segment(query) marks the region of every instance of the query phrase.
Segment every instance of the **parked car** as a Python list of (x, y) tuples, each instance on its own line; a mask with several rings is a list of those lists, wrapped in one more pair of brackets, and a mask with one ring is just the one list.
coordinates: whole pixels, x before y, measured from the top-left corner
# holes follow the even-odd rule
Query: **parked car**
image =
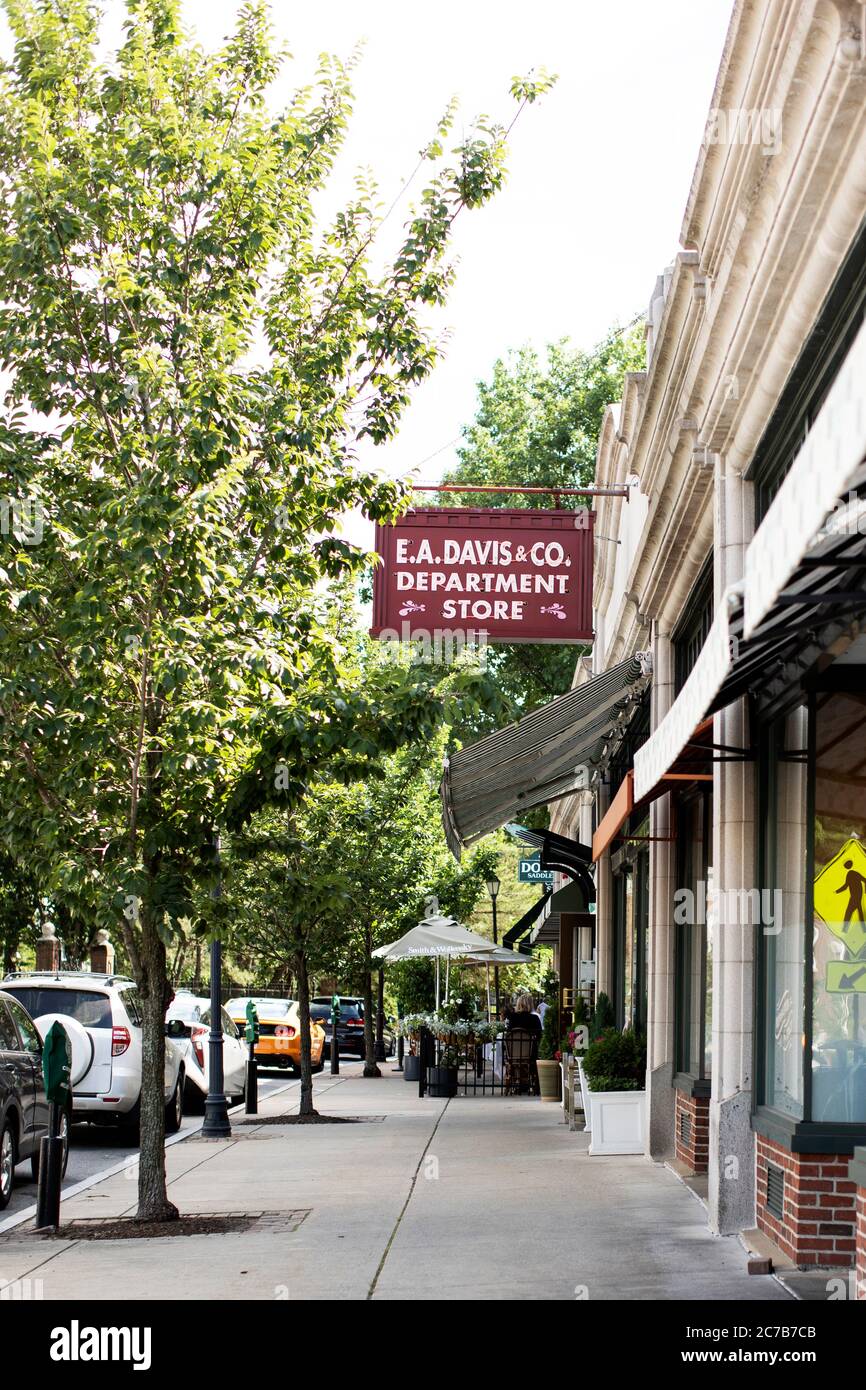
[[(202, 1111), (209, 1088), (209, 1037), (212, 1018), (210, 1000), (195, 995), (188, 991), (177, 991), (166, 1013), (166, 1024), (175, 1022), (184, 1024), (185, 1035), (172, 1036), (172, 1042), (179, 1047), (183, 1055), (185, 1071), (185, 1105), (191, 1111)], [(245, 1092), (245, 1068), (247, 1049), (238, 1029), (224, 1008), (222, 1012), (224, 1092), (233, 1101), (243, 1100)]]
[[(136, 984), (125, 976), (82, 972), (28, 972), (6, 977), (0, 987), (26, 1008), (43, 1039), (55, 1018), (60, 1020), (68, 1032), (72, 1050), (72, 1119), (76, 1120), (137, 1126), (140, 1108), (142, 1064), (142, 1016)], [(175, 1133), (182, 1123), (185, 1074), (182, 1050), (166, 1037), (164, 1086), (166, 1130)]]
[[(364, 1002), (362, 997), (340, 995), (340, 1015), (338, 1021), (338, 1042), (340, 1055), (349, 1054), (365, 1057), (364, 1022)], [(311, 1001), (311, 1013), (325, 1030), (326, 1038), (324, 1055), (329, 1059), (332, 1036), (332, 998), (328, 996), (316, 996)], [(383, 1040), (387, 1057), (394, 1055), (396, 1044), (395, 1034), (386, 1021), (383, 1031)]]
[[(33, 1181), (38, 1181), (40, 1143), (49, 1131), (49, 1103), (45, 1093), (42, 1068), (42, 1039), (32, 1019), (20, 1002), (8, 993), (0, 990), (0, 1210), (7, 1206), (11, 1196), (15, 1169), (18, 1163), (30, 1160)], [(69, 1110), (61, 1114), (59, 1131), (64, 1143), (62, 1172), (66, 1173), (69, 1139)]]
[[(300, 1015), (297, 1001), (284, 998), (244, 996), (227, 1000), (225, 1010), (239, 1029), (243, 1030), (246, 1024), (246, 1007), (251, 997), (256, 1006), (259, 1020), (259, 1040), (255, 1048), (256, 1057), (262, 1067), (276, 1067), (288, 1069), (295, 1075), (300, 1072)], [(322, 1072), (324, 1065), (323, 1056), (326, 1033), (316, 1020), (312, 1020), (310, 1025), (312, 1068), (314, 1073)]]

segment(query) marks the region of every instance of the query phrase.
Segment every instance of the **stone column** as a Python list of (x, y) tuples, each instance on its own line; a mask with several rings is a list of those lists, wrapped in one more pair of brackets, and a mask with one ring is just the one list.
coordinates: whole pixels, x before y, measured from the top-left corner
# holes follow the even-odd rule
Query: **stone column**
[(42, 935), (36, 944), (36, 971), (56, 972), (60, 969), (61, 957), (61, 943), (56, 937), (56, 928), (52, 923), (46, 922), (43, 927)]
[[(675, 1145), (675, 1094), (673, 1087), (675, 1048), (674, 1030), (675, 990), (673, 903), (676, 868), (676, 845), (668, 840), (674, 834), (672, 796), (668, 793), (653, 802), (650, 809), (649, 882), (649, 942), (648, 961), (647, 1154), (656, 1159), (673, 1156)], [(655, 730), (674, 700), (673, 647), (668, 635), (654, 631), (652, 649), (654, 675), (651, 702), (651, 727)]]
[[(711, 1229), (722, 1235), (753, 1227), (755, 1222), (755, 1144), (750, 1122), (753, 1084), (754, 923), (741, 920), (748, 912), (723, 910), (722, 916), (736, 919), (713, 926), (712, 958), (713, 1003), (708, 1205)], [(712, 860), (714, 893), (719, 904), (747, 902), (743, 892), (756, 886), (755, 843), (755, 767), (753, 762), (714, 762)], [(715, 524), (715, 598), (718, 612), (725, 587), (742, 577), (744, 551), (753, 530), (753, 490), (737, 473), (728, 473), (720, 456), (716, 461)], [(746, 701), (740, 700), (717, 713), (714, 722), (714, 743), (748, 749), (749, 735)]]
[(89, 948), (90, 956), (90, 967), (92, 972), (110, 975), (114, 973), (115, 951), (106, 930), (99, 930)]

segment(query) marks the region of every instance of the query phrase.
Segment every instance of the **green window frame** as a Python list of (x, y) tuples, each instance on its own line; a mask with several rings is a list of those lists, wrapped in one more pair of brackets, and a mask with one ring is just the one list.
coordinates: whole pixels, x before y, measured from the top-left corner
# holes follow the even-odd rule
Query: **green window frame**
[(821, 934), (815, 927), (814, 883), (816, 868), (815, 839), (816, 815), (817, 725), (819, 702), (835, 692), (851, 692), (861, 696), (866, 686), (864, 668), (853, 666), (845, 668), (831, 668), (824, 677), (813, 680), (807, 692), (800, 692), (777, 719), (759, 728), (757, 771), (757, 864), (762, 900), (777, 887), (774, 865), (778, 840), (778, 814), (773, 785), (773, 745), (779, 725), (799, 704), (805, 703), (807, 740), (801, 760), (806, 770), (805, 801), (805, 838), (802, 939), (802, 1020), (802, 1071), (799, 1079), (803, 1114), (787, 1113), (774, 1103), (775, 1079), (770, 1076), (773, 1056), (768, 1030), (775, 1023), (770, 1010), (770, 974), (774, 953), (774, 936), (759, 924), (755, 933), (756, 988), (755, 993), (755, 1077), (753, 1129), (797, 1152), (849, 1154), (866, 1140), (866, 1104), (862, 1120), (850, 1122), (814, 1118), (814, 1073), (815, 1039), (814, 996), (815, 945)]

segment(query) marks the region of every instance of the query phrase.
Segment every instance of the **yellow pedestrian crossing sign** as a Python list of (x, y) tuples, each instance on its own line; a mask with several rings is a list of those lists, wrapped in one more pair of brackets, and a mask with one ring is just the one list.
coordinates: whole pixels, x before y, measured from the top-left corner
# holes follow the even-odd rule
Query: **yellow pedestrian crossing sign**
[(853, 993), (866, 995), (866, 960), (859, 962), (833, 960), (827, 962), (826, 988), (828, 993)]
[(814, 908), (829, 930), (845, 947), (850, 956), (856, 960), (866, 951), (866, 852), (860, 840), (852, 837), (821, 870), (814, 882)]

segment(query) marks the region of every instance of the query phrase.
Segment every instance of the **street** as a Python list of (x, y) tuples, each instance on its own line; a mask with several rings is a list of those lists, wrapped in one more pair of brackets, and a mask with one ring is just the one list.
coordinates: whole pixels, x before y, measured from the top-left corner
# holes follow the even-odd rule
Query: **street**
[[(119, 1127), (79, 1124), (72, 1127), (69, 1159), (63, 1186), (64, 1192), (107, 1170), (123, 1163), (137, 1153), (137, 1146), (131, 1143), (128, 1133)], [(37, 1186), (31, 1177), (30, 1160), (19, 1164), (16, 1170), (14, 1190), (10, 1203), (0, 1216), (0, 1221), (5, 1221), (32, 1206), (36, 1200)], [(289, 1080), (283, 1072), (259, 1073), (259, 1098), (263, 1099), (289, 1084)], [(189, 1134), (201, 1127), (202, 1116), (184, 1114), (180, 1134)]]

